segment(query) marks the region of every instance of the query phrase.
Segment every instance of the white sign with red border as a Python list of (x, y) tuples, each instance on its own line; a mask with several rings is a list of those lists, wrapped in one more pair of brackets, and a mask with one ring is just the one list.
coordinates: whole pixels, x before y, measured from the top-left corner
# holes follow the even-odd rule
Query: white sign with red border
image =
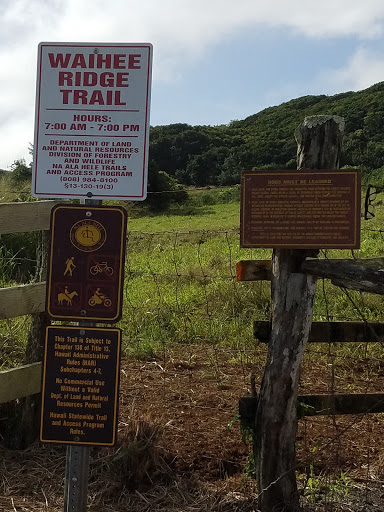
[(152, 57), (152, 45), (148, 43), (128, 44), (84, 43), (40, 43), (38, 49), (38, 60), (32, 196), (43, 198), (80, 198), (142, 200), (146, 198), (147, 184), (149, 124)]

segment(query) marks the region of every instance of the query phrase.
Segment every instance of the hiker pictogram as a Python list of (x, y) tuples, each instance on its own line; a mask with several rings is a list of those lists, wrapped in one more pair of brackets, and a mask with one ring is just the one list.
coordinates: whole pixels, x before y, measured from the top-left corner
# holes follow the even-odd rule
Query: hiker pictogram
[(108, 264), (105, 260), (104, 262), (97, 262), (91, 267), (90, 268), (90, 273), (93, 275), (101, 274), (105, 273), (106, 275), (111, 276), (113, 275), (114, 271), (112, 267), (108, 266)]
[(103, 304), (105, 307), (109, 307), (112, 303), (110, 299), (100, 291), (100, 288), (97, 288), (96, 290), (89, 300), (89, 305), (92, 306)]
[(71, 276), (73, 275), (73, 272), (76, 267), (76, 266), (74, 263), (74, 258), (73, 256), (69, 258), (68, 258), (65, 263), (66, 263), (65, 271), (64, 272), (64, 277), (67, 273), (68, 274)]
[(64, 292), (59, 293), (57, 297), (59, 305), (63, 305), (65, 301), (67, 305), (67, 306), (71, 306), (73, 297), (78, 296), (78, 294), (75, 290), (71, 292), (70, 293), (66, 285), (65, 288)]

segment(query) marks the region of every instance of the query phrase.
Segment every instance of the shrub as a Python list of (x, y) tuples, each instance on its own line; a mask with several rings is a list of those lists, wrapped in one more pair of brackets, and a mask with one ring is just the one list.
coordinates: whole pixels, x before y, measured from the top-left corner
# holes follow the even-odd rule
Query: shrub
[(31, 165), (27, 166), (26, 163), (25, 159), (20, 159), (15, 161), (13, 165), (11, 166), (12, 174), (12, 182), (16, 184), (18, 184), (31, 179), (32, 175), (32, 170)]
[(187, 200), (188, 196), (187, 192), (183, 190), (181, 185), (171, 176), (164, 171), (158, 170), (155, 164), (151, 162), (148, 175), (148, 196), (144, 203), (149, 206), (150, 210), (157, 211), (165, 210), (170, 204), (175, 203), (181, 204)]
[(16, 233), (4, 234), (0, 236), (0, 279), (4, 282), (11, 281), (15, 281), (23, 283), (30, 281), (34, 277), (36, 266), (36, 252), (38, 237), (37, 231), (29, 233)]

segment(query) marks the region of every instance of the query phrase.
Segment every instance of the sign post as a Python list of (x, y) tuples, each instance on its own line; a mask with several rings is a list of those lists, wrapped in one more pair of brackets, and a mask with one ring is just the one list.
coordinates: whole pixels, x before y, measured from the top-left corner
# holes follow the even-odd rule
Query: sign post
[(81, 198), (135, 200), (144, 200), (146, 196), (148, 158), (149, 122), (152, 55), (152, 45), (148, 43), (130, 44), (79, 43), (39, 43), (38, 58), (32, 196), (44, 198)]
[[(66, 466), (65, 475), (64, 498), (64, 512), (85, 512), (87, 507), (88, 482), (89, 470), (89, 465), (90, 447), (86, 446), (68, 445), (66, 452)], [(102, 202), (100, 200), (82, 199), (80, 203), (92, 206), (101, 206)], [(78, 324), (84, 327), (92, 327), (94, 324), (90, 322), (82, 322)]]
[(64, 512), (85, 512), (87, 507), (88, 478), (89, 470), (89, 459), (90, 447), (75, 446), (68, 446), (66, 454), (66, 468), (65, 477), (64, 500)]
[(97, 329), (94, 322), (113, 323), (121, 317), (127, 215), (123, 208), (101, 206), (102, 199), (125, 200), (145, 200), (147, 192), (150, 95), (151, 87), (152, 45), (148, 43), (130, 44), (80, 43), (39, 43), (38, 58), (32, 195), (36, 197), (80, 199), (81, 205), (57, 205), (51, 212), (51, 245), (47, 283), (46, 313), (54, 320), (77, 321), (78, 327), (51, 327), (47, 328), (43, 380), (43, 398), (40, 435), (42, 441), (68, 444), (65, 483), (64, 512), (82, 512), (86, 510), (90, 445), (112, 446), (116, 440), (121, 331), (117, 329)]

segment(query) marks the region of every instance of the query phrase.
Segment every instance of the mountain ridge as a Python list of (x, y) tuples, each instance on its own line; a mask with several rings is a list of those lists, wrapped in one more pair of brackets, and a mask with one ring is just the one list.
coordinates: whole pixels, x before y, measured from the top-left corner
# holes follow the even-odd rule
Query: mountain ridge
[(210, 185), (229, 185), (239, 182), (241, 171), (245, 169), (260, 168), (296, 168), (296, 142), (294, 136), (295, 129), (310, 115), (340, 115), (346, 121), (341, 166), (361, 167), (365, 175), (384, 167), (384, 82), (380, 82), (360, 91), (348, 91), (329, 96), (325, 95), (308, 95), (293, 99), (276, 106), (269, 107), (242, 120), (235, 120), (225, 125), (209, 126), (193, 126), (183, 123), (151, 127), (150, 138), (150, 158), (152, 167), (167, 172), (182, 184), (199, 186)]

